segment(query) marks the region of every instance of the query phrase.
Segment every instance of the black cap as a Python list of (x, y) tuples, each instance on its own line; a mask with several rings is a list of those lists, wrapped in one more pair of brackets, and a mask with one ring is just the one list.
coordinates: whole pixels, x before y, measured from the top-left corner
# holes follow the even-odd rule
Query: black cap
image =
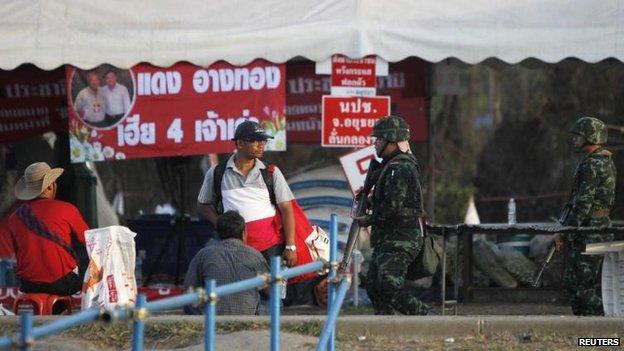
[(273, 139), (273, 136), (269, 135), (260, 125), (259, 123), (249, 120), (242, 123), (237, 127), (235, 131), (233, 140), (239, 140), (237, 139), (247, 140), (251, 139), (258, 140), (262, 139), (264, 140), (269, 139)]

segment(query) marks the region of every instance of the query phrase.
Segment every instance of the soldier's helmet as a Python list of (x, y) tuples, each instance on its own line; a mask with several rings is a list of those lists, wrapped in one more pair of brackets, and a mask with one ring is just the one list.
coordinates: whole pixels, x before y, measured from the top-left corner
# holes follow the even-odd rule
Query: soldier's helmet
[(383, 138), (390, 142), (397, 143), (395, 142), (405, 141), (409, 140), (410, 136), (410, 131), (409, 126), (404, 119), (398, 116), (394, 115), (391, 115), (384, 117), (376, 122), (373, 129), (372, 136), (379, 138)]
[(607, 129), (605, 123), (598, 119), (593, 117), (582, 117), (577, 120), (571, 128), (570, 133), (578, 135), (584, 137), (586, 143), (599, 145), (606, 144), (607, 140)]

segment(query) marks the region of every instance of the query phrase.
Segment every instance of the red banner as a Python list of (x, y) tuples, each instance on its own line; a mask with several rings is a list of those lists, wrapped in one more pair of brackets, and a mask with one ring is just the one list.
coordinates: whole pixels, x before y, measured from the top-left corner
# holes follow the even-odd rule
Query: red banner
[[(329, 75), (315, 75), (315, 63), (311, 61), (287, 63), (286, 72), (288, 80), (286, 87), (286, 107), (288, 138), (288, 143), (298, 143), (319, 144), (321, 140), (321, 117), (322, 109), (321, 102), (322, 96), (330, 93), (331, 85), (331, 79)], [(411, 127), (411, 140), (415, 142), (426, 141), (428, 136), (426, 88), (426, 81), (427, 63), (417, 58), (409, 58), (402, 61), (389, 64), (389, 76), (377, 77), (377, 94), (390, 96), (392, 101), (391, 106), (391, 112), (404, 117)]]
[(236, 126), (247, 120), (257, 121), (275, 138), (267, 144), (267, 150), (285, 150), (286, 145), (285, 104), (285, 66), (262, 60), (257, 60), (244, 67), (233, 66), (223, 62), (216, 63), (205, 69), (184, 62), (168, 68), (160, 68), (145, 64), (136, 65), (129, 70), (121, 70), (106, 64), (88, 72), (69, 67), (66, 76), (68, 88), (70, 143), (72, 162), (97, 161), (117, 159), (187, 155), (230, 152), (235, 148), (231, 140)]
[(323, 96), (322, 139), (322, 146), (327, 147), (363, 147), (371, 145), (371, 135), (375, 122), (380, 118), (390, 113), (390, 98), (386, 96), (366, 97), (345, 97)]
[(0, 71), (1, 90), (0, 95), (0, 143), (12, 142), (23, 138), (41, 134), (50, 131), (62, 131), (67, 129), (66, 89), (63, 68), (47, 71), (41, 70), (31, 65), (25, 65), (11, 71)]

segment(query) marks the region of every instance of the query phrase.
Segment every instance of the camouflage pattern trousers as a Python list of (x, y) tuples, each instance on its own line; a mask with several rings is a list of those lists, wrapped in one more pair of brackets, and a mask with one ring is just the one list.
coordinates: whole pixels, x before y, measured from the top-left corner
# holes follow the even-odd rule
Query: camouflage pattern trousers
[(604, 242), (613, 240), (613, 234), (590, 234), (588, 235), (575, 235), (569, 239), (569, 243), (568, 260), (563, 281), (565, 293), (570, 302), (572, 309), (574, 315), (603, 315), (604, 313), (601, 296), (598, 293), (598, 289), (602, 256), (598, 255), (582, 255), (587, 243)]
[(368, 272), (366, 282), (367, 292), (372, 302), (376, 314), (390, 314), (423, 315), (427, 314), (429, 308), (405, 287), (405, 279), (409, 267), (417, 258), (422, 249), (423, 239), (411, 241), (384, 241), (375, 246)]

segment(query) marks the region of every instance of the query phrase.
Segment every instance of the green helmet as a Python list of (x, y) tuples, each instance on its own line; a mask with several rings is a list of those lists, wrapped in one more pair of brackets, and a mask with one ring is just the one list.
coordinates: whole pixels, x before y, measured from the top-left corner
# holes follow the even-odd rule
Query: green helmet
[(389, 115), (377, 121), (374, 126), (372, 136), (379, 138), (383, 138), (390, 142), (397, 143), (395, 142), (405, 141), (409, 140), (410, 136), (410, 131), (409, 126), (404, 119), (398, 116), (393, 115)]
[(590, 117), (583, 117), (578, 119), (572, 127), (570, 133), (578, 135), (586, 139), (586, 143), (591, 144), (599, 145), (606, 144), (607, 140), (607, 129), (605, 123), (600, 120), (596, 118)]

